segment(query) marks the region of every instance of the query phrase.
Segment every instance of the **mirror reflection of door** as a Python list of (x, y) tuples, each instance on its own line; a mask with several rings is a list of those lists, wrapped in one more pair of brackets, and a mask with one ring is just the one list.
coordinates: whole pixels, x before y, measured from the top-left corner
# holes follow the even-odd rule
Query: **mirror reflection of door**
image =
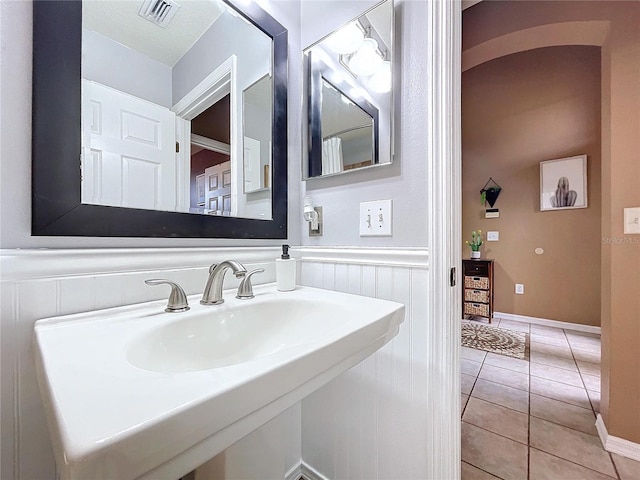
[(250, 193), (269, 188), (271, 167), (270, 163), (271, 157), (272, 107), (272, 80), (271, 75), (265, 75), (253, 84), (243, 91), (244, 149), (243, 163), (244, 193)]
[(167, 108), (91, 81), (82, 80), (83, 122), (83, 172), (82, 197), (93, 204), (144, 209), (175, 210), (179, 193), (176, 189), (176, 167), (173, 149), (175, 142), (175, 114)]
[[(214, 215), (231, 215), (230, 201), (228, 210), (223, 210), (223, 197), (228, 195), (231, 199), (231, 184), (223, 185), (223, 172), (231, 172), (230, 151), (230, 95), (226, 95), (221, 99), (203, 112), (191, 120), (190, 201), (190, 212)], [(204, 203), (198, 194), (196, 179), (204, 174)]]

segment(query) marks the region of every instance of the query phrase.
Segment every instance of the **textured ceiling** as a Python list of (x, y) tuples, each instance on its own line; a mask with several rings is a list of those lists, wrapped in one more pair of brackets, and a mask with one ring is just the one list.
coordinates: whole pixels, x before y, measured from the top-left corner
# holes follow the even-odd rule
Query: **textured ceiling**
[(180, 7), (170, 24), (165, 28), (155, 25), (137, 14), (144, 0), (83, 0), (83, 27), (97, 32), (168, 66), (172, 67), (179, 60), (226, 9), (224, 4), (217, 0), (177, 0)]

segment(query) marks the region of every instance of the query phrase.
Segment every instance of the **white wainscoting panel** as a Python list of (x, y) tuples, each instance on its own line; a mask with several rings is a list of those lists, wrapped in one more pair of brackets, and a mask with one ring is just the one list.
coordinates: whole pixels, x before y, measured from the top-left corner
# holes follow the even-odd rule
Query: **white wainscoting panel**
[[(275, 259), (281, 250), (277, 247), (259, 248), (206, 248), (43, 250), (1, 250), (0, 315), (1, 341), (1, 418), (2, 426), (1, 478), (15, 480), (52, 480), (56, 478), (54, 460), (46, 425), (44, 412), (36, 380), (32, 340), (33, 324), (38, 319), (167, 298), (169, 293), (168, 287), (151, 287), (144, 284), (144, 280), (150, 278), (165, 278), (176, 281), (183, 287), (188, 295), (201, 293), (206, 282), (209, 265), (228, 259), (240, 260), (248, 269), (265, 268), (265, 272), (252, 277), (256, 285), (275, 281)], [(299, 410), (292, 410), (282, 414), (292, 416), (287, 425), (293, 425), (286, 459), (288, 468), (300, 460), (299, 447)], [(228, 273), (224, 288), (237, 286), (238, 280)]]
[[(453, 408), (460, 391), (441, 391), (457, 383), (452, 379), (443, 382), (447, 370), (442, 359), (432, 352), (450, 352), (456, 348), (456, 344), (437, 345), (438, 337), (430, 335), (433, 325), (442, 320), (428, 318), (429, 286), (428, 254), (426, 249), (387, 249), (381, 257), (372, 249), (335, 248), (333, 253), (325, 247), (317, 249), (307, 248), (294, 250), (299, 262), (300, 284), (398, 301), (406, 305), (405, 320), (397, 337), (372, 356), (306, 398), (302, 402), (302, 465), (324, 478), (357, 480), (396, 479), (428, 479), (430, 464), (448, 461), (444, 459), (427, 459), (429, 429), (445, 430), (454, 426), (442, 424), (454, 416), (459, 423), (459, 415), (443, 415), (442, 409)], [(436, 391), (450, 402), (434, 405), (433, 395)], [(450, 451), (453, 457), (457, 447), (444, 445), (442, 451)], [(413, 257), (411, 262), (405, 261), (408, 256)]]

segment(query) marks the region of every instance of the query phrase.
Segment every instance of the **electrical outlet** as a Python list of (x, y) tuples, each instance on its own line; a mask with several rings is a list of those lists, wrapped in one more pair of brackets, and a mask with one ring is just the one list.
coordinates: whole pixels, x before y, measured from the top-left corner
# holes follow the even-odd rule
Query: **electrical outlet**
[(515, 284), (515, 293), (518, 294), (524, 294), (524, 285), (522, 284)]
[(640, 234), (640, 207), (635, 207), (633, 208), (624, 208), (624, 234)]

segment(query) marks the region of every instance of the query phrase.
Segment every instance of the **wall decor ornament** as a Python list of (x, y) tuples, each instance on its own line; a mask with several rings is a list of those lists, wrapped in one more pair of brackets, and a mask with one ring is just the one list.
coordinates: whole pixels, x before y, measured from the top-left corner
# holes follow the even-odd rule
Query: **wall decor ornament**
[(582, 155), (540, 162), (540, 210), (544, 211), (585, 208), (588, 206), (587, 197), (587, 155)]
[(488, 202), (492, 209), (501, 191), (501, 187), (495, 181), (491, 176), (480, 192), (481, 196), (481, 202), (483, 206)]

